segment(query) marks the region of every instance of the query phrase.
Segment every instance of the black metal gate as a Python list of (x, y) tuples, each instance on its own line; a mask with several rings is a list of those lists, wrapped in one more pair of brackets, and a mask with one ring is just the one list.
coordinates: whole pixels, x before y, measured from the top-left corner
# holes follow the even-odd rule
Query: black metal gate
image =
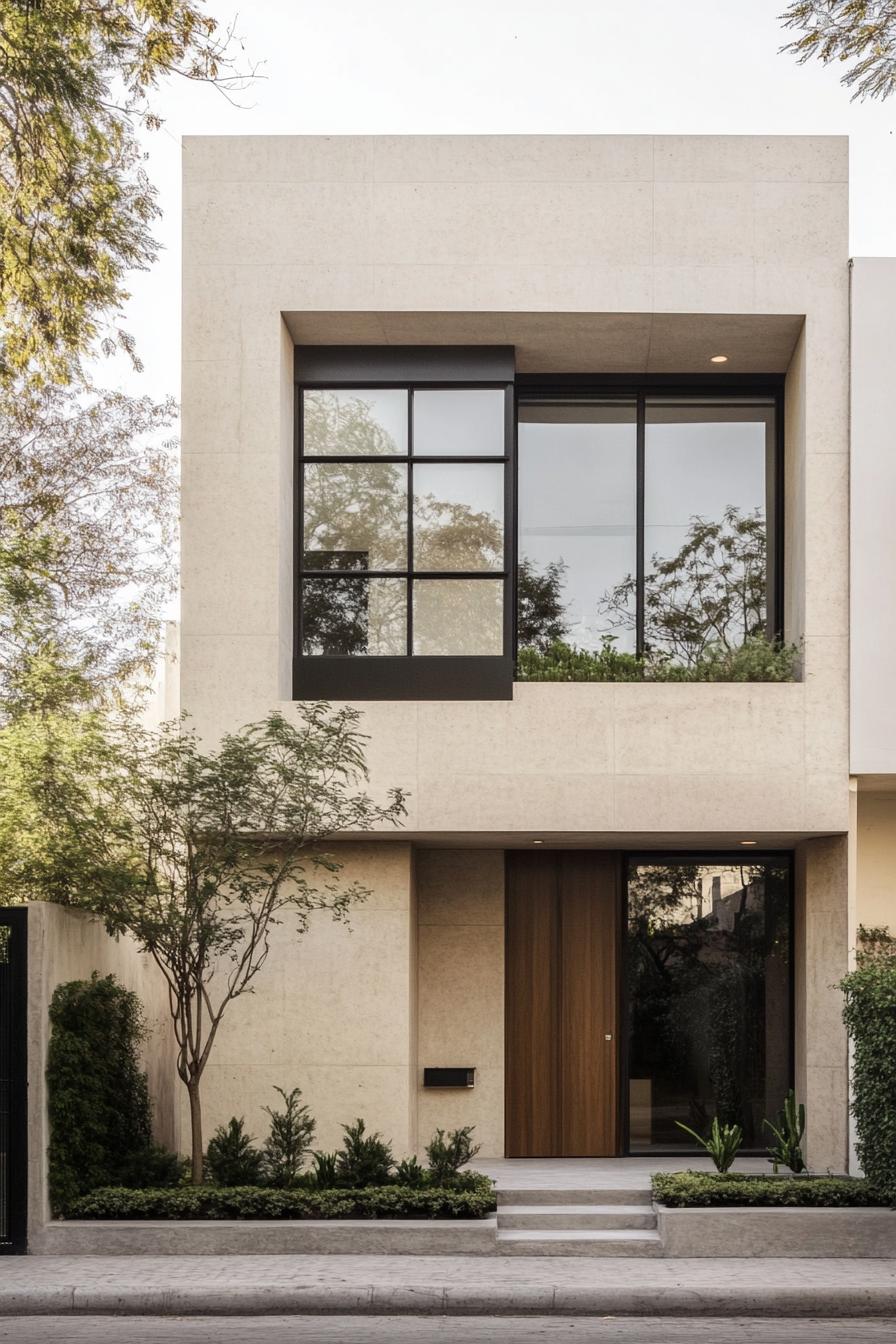
[(0, 908), (0, 1253), (21, 1254), (26, 1252), (27, 1156), (27, 1064), (26, 1041), (27, 953), (27, 908)]

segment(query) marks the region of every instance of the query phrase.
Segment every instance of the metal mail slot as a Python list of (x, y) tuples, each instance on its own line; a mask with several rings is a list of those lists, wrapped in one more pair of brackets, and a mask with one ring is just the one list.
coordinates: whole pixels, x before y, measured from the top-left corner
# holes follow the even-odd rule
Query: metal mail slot
[(454, 1068), (424, 1068), (424, 1087), (449, 1088), (462, 1087), (473, 1088), (475, 1079), (475, 1068), (469, 1067), (456, 1067)]

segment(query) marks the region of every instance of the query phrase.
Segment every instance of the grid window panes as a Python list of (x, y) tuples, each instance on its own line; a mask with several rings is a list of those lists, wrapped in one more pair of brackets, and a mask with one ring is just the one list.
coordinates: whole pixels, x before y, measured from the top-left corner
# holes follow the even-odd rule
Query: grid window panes
[(507, 485), (505, 388), (444, 388), (306, 389), (302, 394), (302, 492), (299, 597), (302, 654), (306, 656), (501, 656), (505, 651), (505, 504)]
[(680, 1123), (704, 1135), (714, 1119), (742, 1127), (746, 1149), (764, 1148), (769, 1139), (762, 1120), (777, 1114), (791, 1085), (791, 868), (785, 857), (747, 862), (682, 855), (630, 861), (628, 873), (628, 1052), (630, 1151), (693, 1150), (694, 1140), (679, 1127)]
[(609, 645), (618, 652), (644, 654), (683, 668), (697, 667), (710, 653), (736, 651), (756, 636), (776, 636), (774, 547), (769, 542), (775, 519), (776, 407), (774, 397), (651, 396), (608, 398), (534, 396), (520, 403), (518, 431), (519, 481), (517, 627), (519, 648), (545, 652), (558, 643), (592, 654)]

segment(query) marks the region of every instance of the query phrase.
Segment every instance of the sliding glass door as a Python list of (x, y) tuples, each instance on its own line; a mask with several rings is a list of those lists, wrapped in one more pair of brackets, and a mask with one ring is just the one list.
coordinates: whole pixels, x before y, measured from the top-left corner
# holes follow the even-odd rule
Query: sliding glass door
[(627, 877), (627, 969), (629, 1146), (630, 1152), (692, 1149), (693, 1141), (677, 1127), (680, 1121), (703, 1135), (713, 1120), (742, 1125), (746, 1149), (764, 1149), (768, 1140), (761, 1121), (776, 1114), (791, 1083), (791, 868), (789, 856), (758, 857), (742, 862), (724, 857), (650, 855), (629, 861)]

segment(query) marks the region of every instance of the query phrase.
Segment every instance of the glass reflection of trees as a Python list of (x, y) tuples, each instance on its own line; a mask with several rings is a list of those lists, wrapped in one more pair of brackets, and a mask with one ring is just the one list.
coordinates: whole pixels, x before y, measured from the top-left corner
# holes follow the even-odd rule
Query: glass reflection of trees
[[(305, 460), (303, 478), (303, 543), (302, 624), (304, 653), (401, 655), (407, 653), (407, 578), (369, 577), (379, 571), (409, 572), (408, 464), (374, 459), (403, 451), (374, 419), (375, 407), (361, 396), (316, 392), (305, 396), (305, 439), (331, 453), (359, 456), (354, 461)], [(504, 565), (503, 468), (500, 464), (452, 464), (436, 469), (428, 463), (416, 467), (413, 503), (413, 601), (420, 614), (415, 619), (414, 653), (501, 653), (503, 640), (503, 580), (425, 579), (426, 572), (499, 573)], [(479, 508), (458, 498), (440, 497), (439, 490), (466, 488), (494, 497), (493, 507)]]
[(768, 862), (745, 865), (705, 864), (690, 859), (632, 865), (629, 872), (628, 901), (629, 1070), (633, 1116), (632, 1147), (680, 1147), (683, 1139), (674, 1122), (680, 1119), (702, 1133), (716, 1114), (721, 1122), (742, 1125), (747, 1148), (762, 1145), (761, 1119), (779, 1107), (789, 1085), (790, 1035), (790, 870), (785, 863)]
[[(767, 627), (767, 547), (765, 522), (759, 510), (746, 515), (731, 505), (717, 521), (692, 518), (685, 543), (675, 555), (665, 558), (653, 554), (648, 564), (644, 591), (644, 632), (646, 652), (668, 657), (681, 666), (692, 667), (713, 647), (734, 651), (751, 638), (764, 633)], [(526, 559), (518, 567), (518, 629), (520, 646), (546, 652), (554, 642), (567, 640), (570, 630), (563, 594), (564, 561), (552, 562), (540, 572)], [(622, 582), (595, 600), (599, 614), (617, 628), (635, 630), (636, 577), (628, 574)]]
[[(691, 518), (685, 542), (676, 554), (667, 558), (653, 554), (646, 569), (644, 596), (644, 634), (646, 650), (670, 657), (677, 664), (692, 667), (713, 647), (734, 651), (749, 639), (765, 633), (767, 621), (767, 549), (765, 520), (759, 509), (746, 513), (729, 505), (718, 520)], [(635, 577), (630, 575), (600, 600), (600, 610), (628, 628), (634, 627)]]

